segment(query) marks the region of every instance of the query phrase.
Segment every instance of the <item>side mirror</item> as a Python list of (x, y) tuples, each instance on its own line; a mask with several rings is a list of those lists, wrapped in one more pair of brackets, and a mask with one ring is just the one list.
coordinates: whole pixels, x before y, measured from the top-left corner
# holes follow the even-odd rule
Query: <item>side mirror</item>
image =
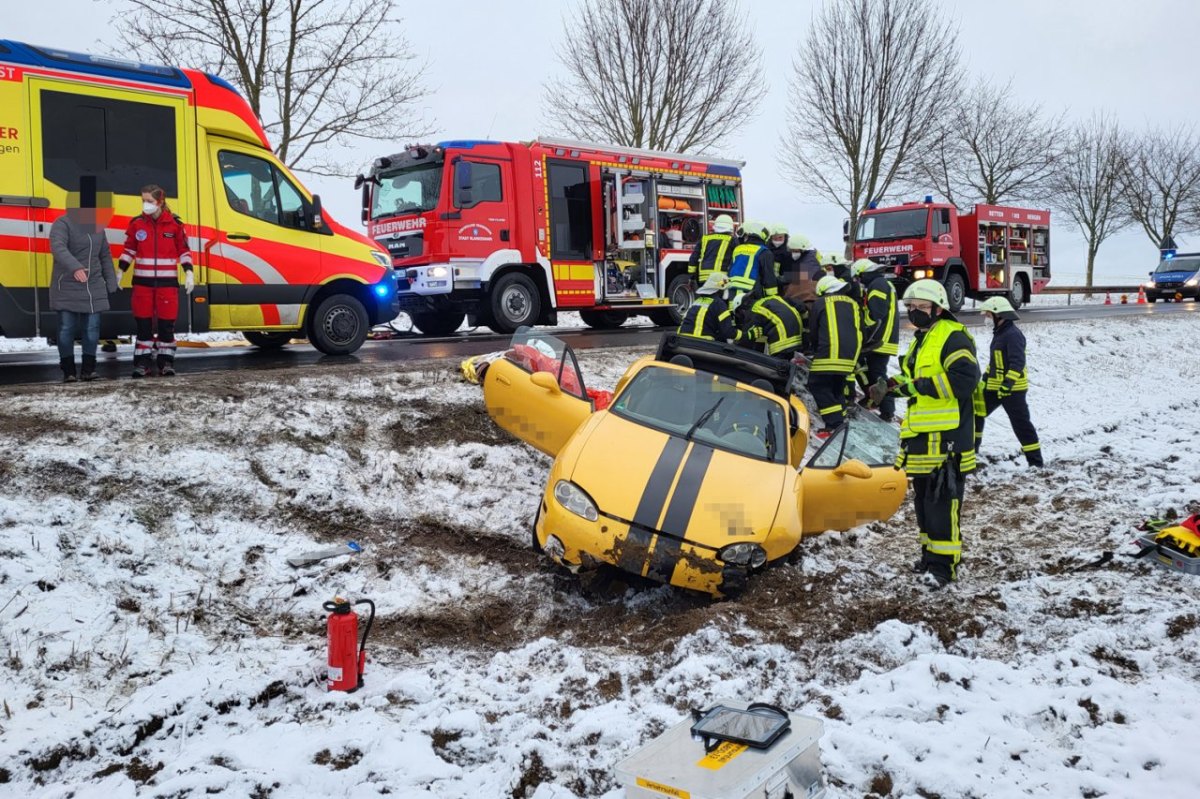
[(312, 198), (311, 209), (311, 229), (315, 231), (322, 231), (325, 227), (322, 212), (322, 203), (319, 195), (314, 194)]
[(361, 220), (364, 225), (369, 221), (371, 214), (371, 186), (370, 181), (364, 181), (361, 185)]
[(859, 460), (855, 459), (850, 459), (838, 465), (833, 471), (833, 475), (840, 478), (850, 477), (860, 479), (870, 479), (872, 476), (872, 470), (866, 464)]
[(533, 373), (530, 378), (532, 384), (547, 390), (552, 394), (561, 394), (561, 388), (556, 377), (552, 373), (542, 371)]

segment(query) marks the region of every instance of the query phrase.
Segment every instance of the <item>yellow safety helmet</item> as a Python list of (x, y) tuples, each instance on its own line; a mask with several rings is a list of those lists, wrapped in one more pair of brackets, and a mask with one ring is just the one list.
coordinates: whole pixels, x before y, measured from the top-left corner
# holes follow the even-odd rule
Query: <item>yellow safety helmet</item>
[(991, 313), (1000, 318), (1013, 320), (1020, 319), (1015, 310), (1007, 298), (998, 296), (987, 298), (980, 306), (981, 312), (986, 312)]
[(831, 265), (835, 266), (844, 263), (844, 259), (840, 252), (834, 251), (827, 252), (823, 251), (819, 254), (819, 262), (822, 266)]
[(813, 249), (810, 240), (802, 234), (795, 234), (789, 236), (787, 247), (789, 251), (807, 251)]
[(884, 266), (866, 258), (859, 258), (852, 263), (850, 267), (851, 274), (856, 277), (860, 277), (867, 272), (876, 269), (882, 268)]
[(713, 222), (713, 231), (720, 233), (733, 233), (735, 226), (732, 217), (728, 214), (721, 214), (716, 216)]
[(754, 235), (766, 241), (770, 235), (767, 224), (754, 220), (744, 220), (739, 229), (739, 233), (744, 236)]
[(945, 310), (949, 310), (949, 300), (944, 286), (936, 280), (930, 279), (921, 279), (910, 284), (903, 294), (902, 301), (906, 303), (915, 300), (931, 302)]
[(769, 226), (769, 231), (770, 237), (789, 237), (788, 228), (784, 225), (780, 223), (775, 223)]
[(846, 287), (847, 283), (832, 275), (826, 275), (817, 282), (815, 289), (817, 295), (822, 296), (840, 291)]

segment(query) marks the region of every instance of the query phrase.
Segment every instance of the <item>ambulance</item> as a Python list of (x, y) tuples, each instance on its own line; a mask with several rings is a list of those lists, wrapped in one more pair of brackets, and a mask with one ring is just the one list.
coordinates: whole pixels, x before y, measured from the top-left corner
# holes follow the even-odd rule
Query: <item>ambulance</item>
[[(58, 326), (47, 297), (52, 265), (48, 236), (52, 222), (64, 212), (83, 175), (96, 176), (101, 194), (115, 210), (106, 232), (115, 260), (122, 250), (126, 225), (141, 209), (140, 188), (151, 183), (164, 188), (169, 208), (184, 221), (194, 259), (196, 286), (191, 296), (181, 292), (178, 332), (241, 331), (250, 342), (263, 348), (279, 348), (295, 337), (307, 337), (318, 350), (334, 356), (357, 351), (372, 327), (398, 315), (397, 286), (390, 255), (376, 243), (323, 215), (319, 196), (311, 194), (274, 155), (263, 128), (242, 96), (226, 81), (205, 72), (132, 62), (0, 40), (0, 333), (9, 337), (53, 336)], [(101, 337), (133, 334), (128, 274), (121, 292), (110, 297), (112, 310), (101, 315)]]

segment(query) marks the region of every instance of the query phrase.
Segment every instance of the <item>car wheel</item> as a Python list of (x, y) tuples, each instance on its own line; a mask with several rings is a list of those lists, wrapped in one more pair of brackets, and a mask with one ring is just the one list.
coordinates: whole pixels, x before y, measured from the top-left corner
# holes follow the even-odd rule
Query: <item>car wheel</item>
[(249, 343), (261, 349), (268, 350), (280, 349), (290, 342), (292, 338), (300, 335), (300, 331), (269, 332), (253, 331), (243, 331), (242, 335)]
[(369, 331), (369, 321), (365, 308), (359, 300), (348, 294), (335, 294), (324, 299), (318, 306), (309, 323), (310, 333), (309, 339), (317, 349), (327, 355), (344, 355), (352, 353), (361, 347)]
[(449, 336), (459, 329), (465, 318), (465, 313), (455, 312), (440, 313), (436, 312), (411, 312), (410, 316), (414, 327), (427, 336)]
[(1158, 301), (1158, 297), (1159, 296), (1147, 293), (1146, 296), (1147, 302), (1152, 304)]
[(945, 279), (944, 285), (950, 306), (949, 310), (953, 313), (957, 313), (962, 307), (966, 297), (966, 288), (965, 283), (961, 275), (957, 273), (951, 273)]
[(579, 311), (582, 320), (586, 325), (594, 329), (603, 330), (615, 329), (621, 327), (628, 318), (628, 314), (611, 311), (601, 311), (588, 309)]
[(489, 291), (490, 328), (499, 334), (510, 334), (523, 326), (533, 326), (540, 315), (540, 297), (536, 286), (530, 278), (520, 273), (508, 273), (497, 280)]

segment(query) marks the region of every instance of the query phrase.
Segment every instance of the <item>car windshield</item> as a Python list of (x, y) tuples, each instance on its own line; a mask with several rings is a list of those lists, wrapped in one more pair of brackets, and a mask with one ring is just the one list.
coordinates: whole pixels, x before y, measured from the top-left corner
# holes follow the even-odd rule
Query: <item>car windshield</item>
[(784, 436), (787, 428), (782, 404), (705, 372), (647, 366), (633, 378), (610, 408), (613, 413), (625, 419), (718, 448), (773, 462), (783, 462), (787, 452)]
[(1200, 267), (1200, 258), (1174, 258), (1163, 260), (1156, 269), (1156, 273), (1187, 272), (1196, 272)]
[(901, 238), (924, 237), (927, 229), (928, 209), (918, 208), (869, 214), (859, 219), (856, 241), (867, 241)]
[(443, 170), (443, 162), (426, 162), (383, 173), (378, 176), (379, 185), (375, 188), (372, 205), (372, 218), (377, 218), (429, 211), (435, 208), (439, 199)]

